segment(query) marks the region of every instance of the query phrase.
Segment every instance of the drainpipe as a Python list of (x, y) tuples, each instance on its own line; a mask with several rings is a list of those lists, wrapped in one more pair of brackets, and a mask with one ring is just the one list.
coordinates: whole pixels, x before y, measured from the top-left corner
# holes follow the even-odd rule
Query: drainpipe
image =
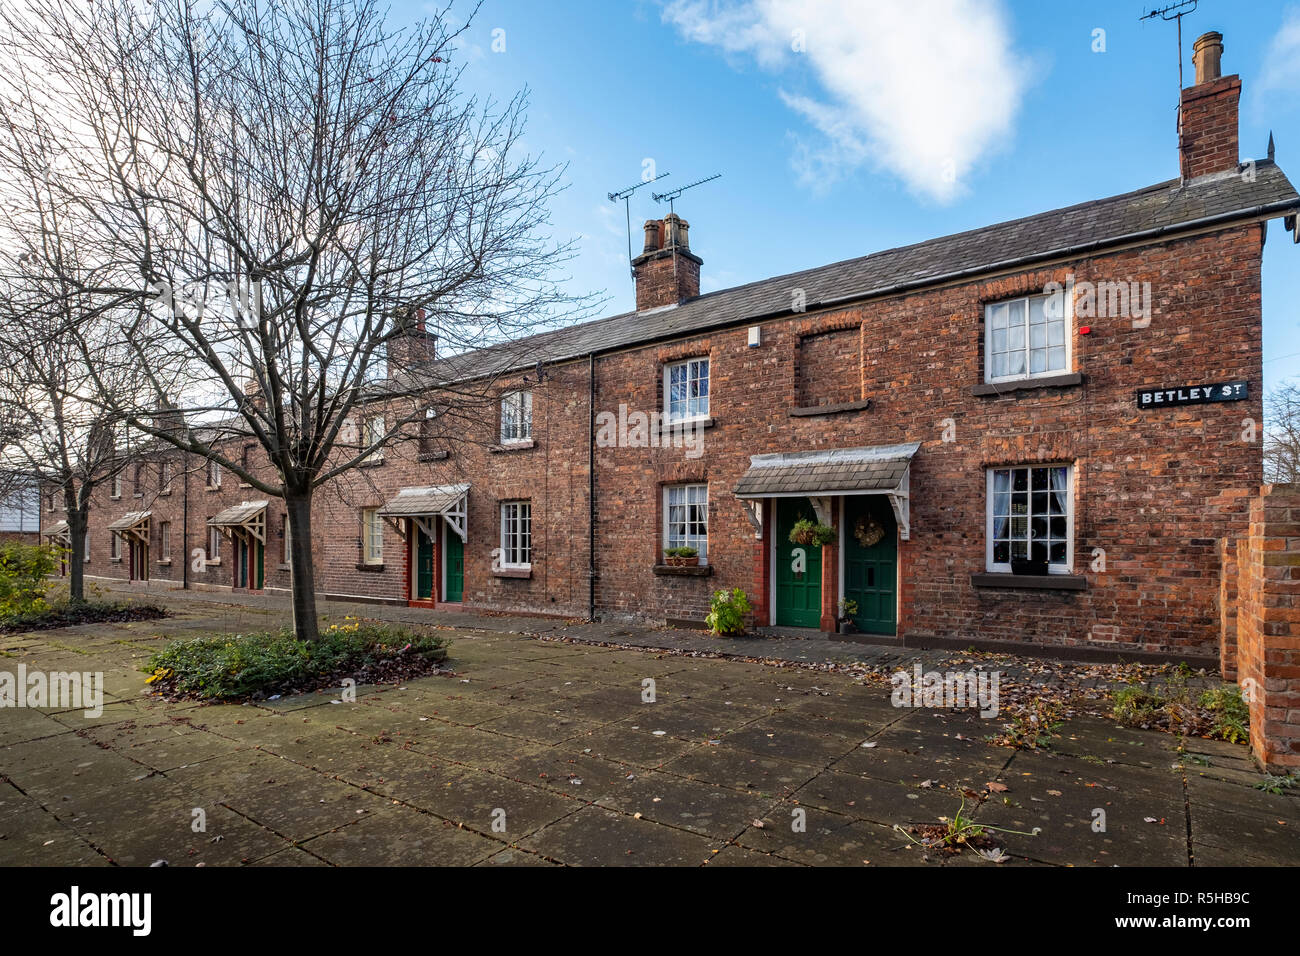
[(589, 353), (589, 435), (588, 439), (589, 451), (588, 457), (589, 473), (588, 502), (589, 558), (589, 586), (588, 590), (589, 620), (594, 620), (596, 568), (594, 519), (595, 519), (595, 423), (594, 400), (595, 396), (594, 363), (594, 353)]
[(182, 547), (181, 551), (182, 575), (182, 589), (189, 589), (189, 568), (190, 564), (188, 542), (189, 493), (190, 479), (189, 469), (184, 468), (183, 494)]

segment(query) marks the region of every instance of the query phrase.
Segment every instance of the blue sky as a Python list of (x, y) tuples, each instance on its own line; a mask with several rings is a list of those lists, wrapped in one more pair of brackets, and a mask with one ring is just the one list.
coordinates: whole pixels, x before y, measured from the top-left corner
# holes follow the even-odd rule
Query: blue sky
[[(573, 291), (608, 294), (602, 315), (628, 310), (633, 302), (623, 206), (606, 200), (606, 193), (640, 180), (647, 160), (670, 178), (636, 193), (631, 208), (634, 247), (642, 220), (668, 212), (648, 194), (721, 171), (722, 178), (687, 192), (676, 208), (691, 224), (691, 248), (704, 259), (702, 287), (709, 291), (1138, 188), (1178, 176), (1174, 112), (1179, 87), (1175, 24), (1138, 19), (1156, 0), (1074, 3), (901, 0), (486, 0), (461, 49), (469, 91), (505, 96), (526, 85), (531, 93), (527, 147), (567, 166), (568, 189), (551, 207), (557, 236), (578, 238), (580, 255), (571, 265)], [(1279, 165), (1300, 183), (1300, 2), (1203, 0), (1183, 22), (1184, 69), (1191, 84), (1191, 40), (1212, 28), (1224, 34), (1223, 72), (1242, 75), (1241, 159), (1262, 158), (1272, 129)], [(1265, 388), (1300, 372), (1300, 249), (1275, 221), (1265, 246), (1263, 287)], [(420, 16), (426, 4), (395, 0), (394, 18)]]

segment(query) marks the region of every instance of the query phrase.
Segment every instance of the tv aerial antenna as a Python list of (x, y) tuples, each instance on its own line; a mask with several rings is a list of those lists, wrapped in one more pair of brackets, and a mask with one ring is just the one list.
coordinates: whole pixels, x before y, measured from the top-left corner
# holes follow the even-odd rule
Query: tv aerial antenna
[(675, 214), (675, 210), (673, 206), (675, 199), (680, 197), (682, 193), (689, 189), (707, 182), (720, 178), (722, 174), (718, 173), (708, 177), (704, 178), (667, 192), (662, 193), (652, 194), (652, 198), (657, 202), (661, 202), (666, 199), (670, 205), (670, 213)]
[[(666, 172), (657, 175), (651, 179), (645, 180), (615, 192), (611, 192), (606, 195), (611, 202), (623, 201), (625, 205), (625, 214), (627, 225), (628, 262), (632, 261), (632, 250), (630, 224), (630, 207), (629, 200), (633, 193), (644, 186), (671, 175), (670, 173)], [(633, 277), (635, 277), (635, 271), (631, 269)]]
[(1179, 78), (1179, 104), (1176, 110), (1176, 128), (1178, 135), (1180, 150), (1182, 146), (1181, 101), (1184, 84), (1183, 55), (1181, 24), (1182, 17), (1190, 14), (1197, 9), (1199, 0), (1182, 0), (1182, 2), (1172, 4), (1160, 9), (1154, 9), (1139, 18), (1140, 22), (1158, 17), (1166, 21), (1176, 21), (1177, 31)]

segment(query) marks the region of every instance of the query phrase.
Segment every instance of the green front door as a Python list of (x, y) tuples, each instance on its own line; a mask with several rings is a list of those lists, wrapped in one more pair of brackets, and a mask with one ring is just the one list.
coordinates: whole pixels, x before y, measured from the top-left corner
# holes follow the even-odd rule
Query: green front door
[(444, 600), (448, 602), (461, 602), (463, 598), (463, 543), (458, 534), (444, 525), (441, 532), (443, 541), (445, 575)]
[(417, 544), (416, 567), (417, 572), (416, 581), (416, 600), (433, 600), (433, 566), (434, 548), (433, 541), (424, 530), (412, 521), (415, 531)]
[(821, 547), (793, 544), (788, 537), (794, 524), (803, 517), (816, 522), (815, 512), (807, 498), (782, 498), (775, 500), (777, 509), (775, 549), (775, 571), (776, 625), (820, 628), (821, 616)]
[(896, 522), (888, 500), (882, 495), (863, 495), (844, 498), (843, 542), (844, 552), (844, 599), (856, 601), (857, 607), (854, 622), (860, 632), (892, 635), (896, 633), (896, 607), (897, 545)]

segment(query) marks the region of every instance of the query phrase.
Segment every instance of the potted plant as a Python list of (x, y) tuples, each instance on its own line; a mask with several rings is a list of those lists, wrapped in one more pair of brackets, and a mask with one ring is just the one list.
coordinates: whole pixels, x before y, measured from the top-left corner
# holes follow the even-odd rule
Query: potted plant
[(838, 634), (853, 634), (858, 632), (854, 619), (858, 611), (858, 603), (852, 599), (842, 599), (839, 603), (839, 614), (837, 618)]
[(664, 550), (666, 562), (669, 566), (681, 567), (686, 566), (699, 566), (698, 549), (688, 546), (671, 547)]
[(837, 537), (835, 529), (829, 526), (805, 518), (797, 521), (792, 528), (789, 535), (790, 542), (798, 545), (819, 547), (833, 544)]
[(711, 609), (706, 618), (706, 624), (711, 633), (720, 636), (740, 636), (744, 634), (744, 616), (753, 610), (743, 589), (735, 588), (730, 593), (723, 588), (713, 593), (711, 600)]

